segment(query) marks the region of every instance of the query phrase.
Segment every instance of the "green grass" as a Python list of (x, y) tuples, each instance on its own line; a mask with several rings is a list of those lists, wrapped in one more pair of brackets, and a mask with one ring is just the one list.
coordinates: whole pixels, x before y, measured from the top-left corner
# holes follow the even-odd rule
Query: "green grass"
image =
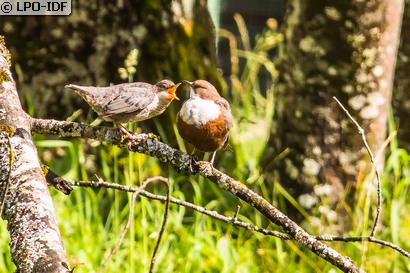
[[(230, 226), (182, 207), (172, 205), (166, 233), (159, 252), (157, 262), (157, 272), (273, 272), (336, 272), (329, 264), (295, 244)], [(102, 167), (96, 170), (97, 174), (106, 180), (131, 185), (139, 185), (147, 177), (160, 174), (168, 176), (172, 185), (172, 195), (183, 200), (189, 200), (210, 209), (215, 209), (226, 215), (234, 215), (237, 202), (220, 192), (208, 181), (197, 176), (182, 176), (170, 167), (162, 165), (155, 160), (144, 155), (125, 153), (117, 148), (103, 145), (96, 146), (100, 153), (97, 157), (89, 153), (96, 147), (82, 140), (54, 141), (39, 140), (39, 150), (41, 154), (51, 153), (55, 155), (49, 165), (65, 177), (76, 179), (94, 179), (86, 170), (88, 160), (98, 160)], [(69, 197), (51, 189), (67, 254), (72, 263), (80, 263), (74, 272), (95, 272), (103, 260), (114, 247), (125, 224), (129, 213), (129, 194), (104, 189), (98, 190), (76, 188)], [(390, 153), (383, 175), (384, 205), (383, 224), (378, 237), (391, 241), (409, 250), (408, 213), (409, 169), (409, 154), (397, 146), (397, 142), (393, 141), (390, 146)], [(126, 272), (147, 272), (164, 211), (164, 204), (138, 197), (132, 227), (120, 249), (110, 261), (103, 272), (121, 271)], [(327, 243), (353, 259), (368, 272), (406, 272), (410, 269), (407, 261), (393, 250), (368, 243)], [(367, 210), (374, 209), (375, 194), (367, 195), (370, 179), (364, 179), (357, 193), (357, 206), (353, 208), (351, 217), (355, 227), (350, 235), (368, 235), (374, 217)], [(7, 245), (9, 236), (3, 222), (0, 230), (2, 234), (0, 268), (0, 272), (13, 272)], [(262, 225), (266, 223), (260, 215), (250, 208), (242, 204), (240, 219)], [(165, 189), (159, 184), (149, 186), (149, 190), (164, 193)]]
[[(220, 36), (229, 40), (231, 56), (231, 69), (232, 73), (230, 77), (231, 87), (230, 92), (224, 95), (231, 98), (232, 113), (235, 118), (231, 133), (231, 144), (234, 148), (235, 166), (234, 174), (236, 178), (249, 184), (257, 182), (261, 177), (260, 161), (266, 148), (271, 131), (274, 118), (274, 107), (275, 103), (274, 86), (278, 75), (273, 61), (269, 59), (268, 52), (276, 47), (283, 40), (283, 36), (277, 32), (275, 28), (268, 28), (258, 36), (254, 48), (250, 45), (248, 32), (241, 16), (235, 15), (235, 19), (237, 23), (240, 34), (239, 40), (231, 33), (225, 30), (218, 30)], [(268, 77), (265, 84), (267, 85), (266, 91), (261, 89), (258, 76), (262, 73), (266, 73)], [(242, 60), (244, 63), (242, 70), (239, 65)], [(238, 48), (239, 43), (243, 45), (243, 48)]]

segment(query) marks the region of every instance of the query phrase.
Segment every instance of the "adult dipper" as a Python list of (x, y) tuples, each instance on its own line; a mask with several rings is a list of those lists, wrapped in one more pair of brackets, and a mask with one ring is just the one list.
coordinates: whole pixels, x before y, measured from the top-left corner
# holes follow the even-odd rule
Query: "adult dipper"
[(216, 151), (228, 145), (229, 133), (232, 123), (232, 118), (231, 109), (228, 101), (221, 97), (215, 87), (207, 81), (203, 80), (197, 80), (193, 82), (182, 81), (190, 86), (190, 95), (189, 99), (185, 101), (181, 109), (177, 115), (177, 128), (182, 138), (194, 146), (193, 155), (196, 148), (204, 152), (214, 152), (210, 162), (212, 167), (215, 157)]
[(148, 83), (142, 82), (127, 83), (106, 87), (80, 86), (72, 84), (64, 86), (73, 90), (81, 96), (103, 120), (114, 122), (121, 131), (131, 139), (135, 140), (139, 139), (138, 135), (125, 129), (121, 124), (124, 123), (142, 121), (156, 116), (162, 114), (174, 99), (178, 99), (175, 92), (180, 83), (176, 84), (169, 80), (163, 80), (154, 85)]

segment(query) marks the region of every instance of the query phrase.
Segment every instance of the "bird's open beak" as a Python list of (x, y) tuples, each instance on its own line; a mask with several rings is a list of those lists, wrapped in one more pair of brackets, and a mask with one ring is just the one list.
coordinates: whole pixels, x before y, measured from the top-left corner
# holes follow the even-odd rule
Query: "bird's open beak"
[(167, 90), (167, 91), (169, 94), (172, 100), (173, 99), (179, 100), (179, 99), (176, 95), (176, 90), (181, 83), (178, 83), (172, 87), (168, 89)]

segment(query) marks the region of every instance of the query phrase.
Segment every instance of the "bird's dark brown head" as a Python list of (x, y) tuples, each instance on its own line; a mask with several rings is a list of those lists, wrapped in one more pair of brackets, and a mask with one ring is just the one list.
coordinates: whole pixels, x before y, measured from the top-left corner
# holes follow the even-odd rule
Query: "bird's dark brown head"
[(175, 99), (179, 100), (179, 98), (175, 95), (176, 90), (180, 84), (181, 83), (174, 84), (172, 81), (168, 80), (161, 80), (161, 81), (156, 84), (156, 85), (158, 92), (166, 91), (169, 95), (169, 99)]
[(221, 97), (216, 89), (212, 84), (207, 81), (203, 80), (197, 80), (193, 82), (185, 81), (184, 79), (183, 83), (184, 82), (190, 86), (193, 90), (196, 95), (203, 99), (209, 100), (213, 100), (213, 101), (221, 99)]

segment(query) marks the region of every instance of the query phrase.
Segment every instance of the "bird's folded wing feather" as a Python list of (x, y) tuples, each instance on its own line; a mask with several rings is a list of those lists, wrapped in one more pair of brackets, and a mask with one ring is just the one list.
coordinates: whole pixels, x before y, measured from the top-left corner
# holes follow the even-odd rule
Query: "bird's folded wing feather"
[(120, 87), (123, 89), (119, 93), (119, 95), (109, 102), (104, 108), (104, 116), (109, 116), (117, 114), (126, 113), (137, 112), (142, 110), (146, 108), (148, 104), (152, 102), (155, 96), (154, 92), (150, 89), (139, 87)]
[(231, 109), (229, 104), (228, 101), (223, 98), (219, 99), (220, 100), (215, 101), (215, 103), (221, 106), (225, 109), (225, 113), (224, 117), (227, 124), (229, 128), (232, 127), (233, 122), (232, 118)]

